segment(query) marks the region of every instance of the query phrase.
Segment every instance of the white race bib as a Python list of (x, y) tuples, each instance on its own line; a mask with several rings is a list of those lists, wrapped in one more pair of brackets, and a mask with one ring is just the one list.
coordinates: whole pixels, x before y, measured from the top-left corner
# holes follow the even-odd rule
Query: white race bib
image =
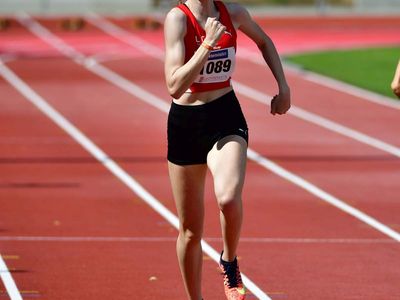
[(224, 48), (226, 49), (212, 50), (209, 54), (208, 59), (204, 66), (199, 75), (195, 80), (194, 83), (214, 83), (227, 81), (232, 75), (234, 70), (235, 64), (235, 51), (234, 47)]

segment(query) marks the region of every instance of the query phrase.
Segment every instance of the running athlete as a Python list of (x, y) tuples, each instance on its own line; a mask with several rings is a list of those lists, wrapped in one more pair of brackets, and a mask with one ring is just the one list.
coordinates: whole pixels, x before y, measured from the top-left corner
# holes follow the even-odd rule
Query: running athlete
[(248, 137), (248, 128), (239, 104), (231, 85), (231, 77), (235, 64), (236, 42), (236, 29), (240, 30), (255, 42), (278, 83), (279, 93), (271, 100), (271, 114), (285, 114), (290, 107), (290, 90), (285, 78), (280, 59), (272, 41), (254, 21), (245, 8), (238, 4), (231, 4), (210, 0), (187, 0), (171, 10), (167, 15), (165, 22), (165, 44), (166, 48), (165, 69), (166, 82), (169, 93), (173, 98), (168, 118), (168, 164), (171, 183), (180, 222), (180, 227), (177, 242), (177, 254), (180, 268), (188, 298), (197, 300), (202, 299), (201, 285), (202, 257), (201, 239), (203, 231), (204, 211), (203, 195), (207, 167), (212, 173), (215, 193), (220, 212), (220, 218), (223, 240), (223, 248), (220, 258), (220, 267), (223, 275), (226, 299), (245, 299), (245, 292), (240, 273), (236, 255), (242, 221), (242, 190), (245, 174)]
[(399, 98), (400, 98), (400, 61), (399, 59), (396, 69), (391, 85), (392, 90), (395, 95)]

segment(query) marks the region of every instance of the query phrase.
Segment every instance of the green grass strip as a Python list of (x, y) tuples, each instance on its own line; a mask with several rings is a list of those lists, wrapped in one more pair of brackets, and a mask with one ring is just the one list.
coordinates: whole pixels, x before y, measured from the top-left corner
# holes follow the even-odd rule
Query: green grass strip
[(391, 90), (390, 87), (400, 55), (400, 47), (391, 47), (389, 48), (377, 48), (329, 51), (309, 53), (284, 57), (286, 61), (297, 64), (306, 70), (312, 71), (374, 92), (396, 99)]

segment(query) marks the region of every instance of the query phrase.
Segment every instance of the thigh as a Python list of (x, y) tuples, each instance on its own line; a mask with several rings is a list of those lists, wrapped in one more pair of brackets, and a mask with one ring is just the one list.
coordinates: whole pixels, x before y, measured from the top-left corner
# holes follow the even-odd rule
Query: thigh
[(230, 135), (223, 138), (216, 143), (208, 154), (207, 161), (208, 166), (213, 176), (215, 193), (219, 199), (219, 196), (230, 198), (235, 197), (241, 194), (244, 181), (247, 157), (247, 143), (245, 139), (237, 135)]
[(188, 229), (198, 232), (202, 228), (204, 213), (204, 188), (207, 169), (206, 164), (190, 165), (179, 165), (169, 162), (168, 161), (169, 174), (173, 193), (179, 218), (181, 223), (181, 228)]

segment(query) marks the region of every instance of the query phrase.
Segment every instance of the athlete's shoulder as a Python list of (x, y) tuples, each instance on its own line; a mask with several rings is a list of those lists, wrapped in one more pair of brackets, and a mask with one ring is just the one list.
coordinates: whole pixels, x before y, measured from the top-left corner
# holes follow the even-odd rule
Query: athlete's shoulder
[(231, 18), (234, 22), (239, 24), (243, 23), (243, 21), (251, 17), (247, 9), (242, 5), (238, 3), (232, 2), (224, 2), (225, 5), (229, 13)]
[(175, 7), (168, 12), (166, 16), (164, 24), (164, 28), (165, 36), (184, 36), (186, 33), (186, 15), (182, 10), (177, 7)]
[(185, 22), (186, 22), (186, 15), (180, 8), (176, 7), (173, 7), (167, 14), (165, 20), (165, 22), (171, 22), (177, 24), (181, 24)]
[(247, 12), (247, 9), (242, 5), (238, 3), (234, 2), (223, 2), (227, 9), (230, 14), (233, 15), (241, 14), (242, 13)]
[(242, 5), (238, 3), (232, 2), (224, 3), (225, 5), (231, 17), (231, 18), (235, 19), (239, 19), (239, 20), (249, 15), (249, 13), (247, 9)]

